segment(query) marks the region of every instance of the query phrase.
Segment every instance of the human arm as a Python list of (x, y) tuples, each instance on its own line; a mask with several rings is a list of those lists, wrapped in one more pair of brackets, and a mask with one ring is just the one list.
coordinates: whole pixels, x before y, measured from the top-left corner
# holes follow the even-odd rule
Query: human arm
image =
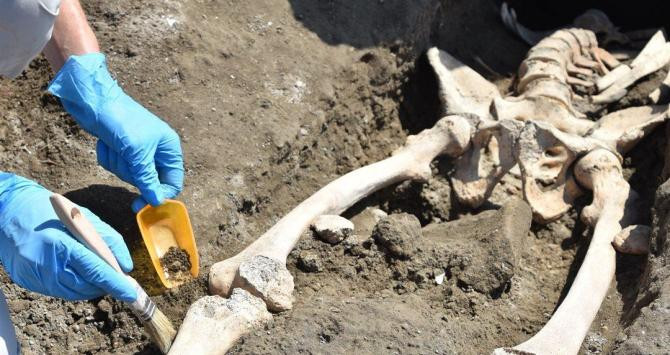
[[(0, 172), (0, 261), (14, 282), (30, 290), (51, 296), (74, 300), (90, 299), (108, 294), (123, 301), (134, 301), (137, 296), (134, 286), (124, 277), (74, 238), (60, 222), (51, 205), (49, 199), (51, 192), (34, 182), (12, 174)], [(133, 265), (129, 252), (121, 236), (113, 229), (88, 210), (80, 207), (113, 252), (122, 269), (127, 272), (131, 270)]]
[(109, 73), (104, 56), (101, 51), (78, 0), (62, 0), (60, 11), (55, 23), (51, 40), (43, 50), (56, 75), (48, 90), (60, 98), (65, 108), (85, 130), (99, 138), (96, 148), (99, 164), (125, 181), (140, 189), (141, 196), (133, 202), (132, 207), (136, 212), (146, 204), (159, 205), (167, 198), (173, 198), (182, 191), (184, 174), (182, 152), (178, 135), (168, 124), (147, 110), (125, 93)]

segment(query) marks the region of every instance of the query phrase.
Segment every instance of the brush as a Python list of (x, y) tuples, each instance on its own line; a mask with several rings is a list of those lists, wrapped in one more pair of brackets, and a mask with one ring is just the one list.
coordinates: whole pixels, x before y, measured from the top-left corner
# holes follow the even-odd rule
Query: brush
[[(123, 273), (114, 255), (94, 227), (79, 210), (76, 205), (62, 195), (54, 194), (49, 199), (59, 219), (78, 240), (90, 250), (94, 252), (118, 272)], [(128, 302), (132, 311), (142, 322), (153, 341), (164, 354), (168, 352), (177, 333), (170, 321), (157, 307), (147, 294), (133, 278), (126, 274), (127, 279), (135, 286), (138, 297), (133, 303)]]

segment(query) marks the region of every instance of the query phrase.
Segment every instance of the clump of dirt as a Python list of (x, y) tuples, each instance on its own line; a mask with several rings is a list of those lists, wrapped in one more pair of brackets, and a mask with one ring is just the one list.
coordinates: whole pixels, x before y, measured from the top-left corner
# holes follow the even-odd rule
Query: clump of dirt
[(184, 250), (180, 248), (174, 246), (169, 248), (167, 252), (160, 259), (160, 263), (168, 277), (171, 278), (179, 277), (183, 272), (189, 272), (191, 268), (191, 264), (188, 253)]
[(191, 272), (191, 262), (188, 253), (184, 250), (175, 246), (169, 248), (162, 258), (160, 258), (160, 263), (163, 269), (165, 277), (177, 285), (181, 285), (182, 283), (193, 279)]

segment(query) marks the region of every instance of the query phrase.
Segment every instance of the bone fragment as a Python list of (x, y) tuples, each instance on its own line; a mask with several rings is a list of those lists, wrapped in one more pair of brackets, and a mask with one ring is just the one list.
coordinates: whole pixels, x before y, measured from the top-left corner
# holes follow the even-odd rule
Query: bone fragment
[(499, 121), (510, 120), (521, 121), (540, 120), (553, 125), (564, 132), (580, 135), (584, 135), (594, 126), (594, 122), (574, 116), (573, 112), (564, 105), (557, 105), (557, 101), (554, 97), (544, 96), (547, 92), (549, 85), (554, 85), (546, 81), (547, 85), (541, 89), (545, 91), (540, 96), (539, 91), (533, 93), (538, 93), (537, 97), (533, 98), (500, 98), (494, 100), (494, 111)]
[(338, 215), (323, 215), (316, 218), (312, 223), (311, 227), (318, 238), (331, 244), (337, 244), (353, 234), (354, 230), (354, 224), (349, 220)]
[(596, 84), (595, 83), (577, 78), (568, 76), (570, 77), (567, 78), (567, 83), (571, 85), (579, 85), (588, 88), (592, 87)]
[[(662, 32), (659, 31), (650, 41), (647, 45), (631, 64), (631, 70), (620, 77), (605, 90), (598, 95), (591, 97), (592, 101), (597, 104), (605, 104), (613, 102), (622, 98), (626, 94), (626, 89), (640, 79), (664, 67), (670, 60), (670, 43), (666, 42)], [(606, 82), (602, 84), (605, 87)]]
[(500, 96), (499, 92), (496, 86), (484, 78), (476, 72), (446, 52), (434, 47), (428, 50), (427, 55), (430, 64), (436, 73), (438, 80), (441, 100), (443, 105), (445, 114), (471, 113), (483, 118), (489, 117), (489, 108), (493, 99)]
[(662, 30), (658, 30), (649, 40), (645, 46), (642, 50), (630, 64), (631, 67), (635, 67), (638, 66), (651, 58), (662, 49), (667, 41), (664, 33)]
[(521, 122), (510, 121), (486, 122), (482, 121), (478, 126), (477, 132), (473, 137), (470, 149), (457, 159), (455, 164), (456, 168), (451, 178), (453, 189), (460, 203), (472, 207), (478, 207), (489, 198), (495, 186), (506, 173), (516, 164), (513, 154), (513, 148), (521, 127)]
[(447, 116), (439, 121), (435, 126), (407, 139), (405, 146), (396, 151), (393, 156), (382, 161), (355, 170), (333, 181), (302, 202), (263, 235), (234, 257), (217, 263), (211, 267), (209, 276), (210, 290), (213, 294), (229, 295), (241, 263), (257, 255), (265, 256), (285, 264), (287, 256), (294, 247), (302, 233), (316, 217), (326, 214), (340, 214), (357, 202), (371, 193), (389, 185), (409, 179), (424, 180), (431, 176), (430, 164), (435, 157), (444, 154), (455, 156), (461, 155), (469, 146), (472, 132), (471, 122), (461, 116)]
[(617, 234), (612, 243), (613, 247), (619, 252), (626, 254), (639, 255), (645, 255), (649, 253), (650, 249), (650, 242), (651, 228), (644, 225), (634, 225), (627, 227)]
[(589, 76), (593, 75), (593, 73), (590, 69), (582, 68), (578, 67), (571, 63), (566, 64), (566, 70), (568, 74), (575, 75), (577, 74), (585, 76)]
[(233, 287), (248, 290), (251, 294), (264, 300), (269, 310), (275, 312), (279, 312), (292, 309), (293, 299), (292, 292), (294, 287), (293, 278), (284, 263), (268, 257), (258, 255), (242, 262), (239, 267), (233, 286)]
[(204, 296), (191, 305), (182, 324), (171, 348), (169, 354), (179, 355), (184, 354), (225, 354), (235, 343), (239, 338), (251, 330), (262, 326), (272, 318), (262, 300), (241, 289), (235, 289), (229, 299), (218, 296)]
[(632, 192), (628, 184), (623, 178), (621, 165), (616, 155), (604, 149), (596, 149), (578, 161), (575, 168), (575, 174), (582, 185), (593, 190), (593, 208), (598, 210), (599, 217), (594, 227), (594, 233), (584, 260), (566, 297), (546, 325), (534, 336), (527, 341), (511, 349), (498, 349), (499, 353), (516, 353), (523, 351), (534, 354), (577, 354), (606, 294), (615, 273), (615, 251), (611, 244), (616, 235), (622, 230), (621, 222), (624, 218), (624, 214), (635, 214), (630, 209), (626, 209)]
[(596, 85), (599, 92), (601, 92), (608, 88), (625, 76), (631, 71), (631, 68), (627, 65), (624, 64), (617, 67), (605, 75), (596, 80)]
[(559, 139), (557, 131), (548, 125), (537, 122), (528, 122), (521, 132), (515, 148), (515, 155), (521, 170), (524, 197), (531, 207), (534, 219), (541, 223), (546, 223), (558, 218), (570, 208), (574, 200), (583, 193), (576, 183), (569, 167), (576, 158), (579, 151)]
[(575, 57), (573, 62), (576, 66), (591, 69), (595, 69), (599, 68), (599, 66), (598, 62), (581, 56), (577, 56), (579, 57)]
[(663, 122), (668, 119), (668, 105), (650, 105), (646, 106), (630, 107), (625, 109), (613, 112), (602, 117), (597, 123), (589, 137), (597, 140), (601, 142), (612, 151), (616, 151), (623, 155), (626, 153), (646, 135)]

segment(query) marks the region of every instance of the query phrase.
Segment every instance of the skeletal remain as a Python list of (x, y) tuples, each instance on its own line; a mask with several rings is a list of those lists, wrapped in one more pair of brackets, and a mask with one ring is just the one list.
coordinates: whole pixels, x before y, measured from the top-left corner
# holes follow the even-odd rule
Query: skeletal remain
[(577, 29), (567, 29), (558, 31), (542, 40), (530, 50), (526, 58), (520, 65), (518, 82), (516, 90), (518, 97), (494, 98), (494, 110), (497, 120), (517, 120), (521, 121), (536, 120), (546, 122), (565, 132), (583, 135), (593, 126), (593, 122), (585, 119), (583, 114), (574, 109), (573, 103), (574, 95), (571, 89), (571, 85), (593, 86), (595, 81), (591, 79), (587, 80), (574, 76), (578, 74), (592, 78), (602, 72), (598, 63), (594, 59), (593, 49), (598, 48), (594, 34), (589, 31)]
[(424, 180), (431, 176), (430, 164), (435, 157), (444, 154), (451, 156), (460, 156), (470, 143), (472, 131), (471, 123), (463, 117), (452, 115), (441, 119), (433, 128), (425, 130), (417, 135), (408, 137), (406, 145), (395, 152), (393, 156), (384, 160), (353, 171), (331, 182), (295, 208), (263, 235), (234, 257), (212, 265), (209, 277), (210, 289), (212, 293), (225, 296), (229, 294), (240, 263), (257, 255), (263, 255), (285, 264), (287, 256), (294, 247), (302, 233), (316, 217), (326, 214), (340, 214), (358, 201), (371, 193), (389, 185), (409, 179)]
[(643, 225), (633, 225), (625, 228), (617, 234), (612, 243), (613, 247), (619, 252), (626, 254), (641, 255), (645, 255), (649, 253), (651, 228)]
[[(665, 37), (662, 31), (658, 31), (650, 40), (641, 52), (633, 61), (630, 65), (631, 70), (621, 69), (616, 78), (614, 76), (602, 78), (598, 85), (599, 90), (603, 90), (600, 94), (591, 97), (592, 102), (599, 104), (611, 103), (620, 99), (627, 93), (627, 88), (632, 85), (640, 79), (663, 68), (670, 60), (670, 43), (665, 41)], [(614, 73), (616, 70), (610, 73)]]
[(611, 71), (605, 75), (601, 77), (596, 81), (596, 85), (599, 92), (601, 92), (613, 85), (615, 82), (619, 81), (629, 73), (632, 69), (628, 65), (622, 64)]
[(354, 224), (350, 221), (338, 215), (323, 215), (316, 218), (313, 222), (311, 226), (318, 238), (331, 244), (337, 244), (353, 234), (354, 228)]
[(251, 294), (264, 300), (267, 306), (270, 311), (279, 312), (292, 309), (293, 299), (292, 292), (294, 287), (293, 278), (284, 263), (280, 263), (274, 259), (259, 255), (257, 255), (249, 259), (245, 260), (239, 265), (236, 276), (233, 282), (233, 288), (240, 288), (249, 291)]
[[(431, 176), (430, 162), (439, 155), (460, 156), (470, 144), (473, 128), (470, 120), (453, 114), (440, 120), (435, 126), (407, 139), (405, 146), (399, 149), (389, 158), (353, 171), (333, 181), (297, 206), (262, 236), (234, 257), (215, 264), (211, 267), (209, 277), (210, 291), (216, 295), (200, 299), (190, 308), (173, 346), (174, 354), (197, 353), (216, 354), (223, 353), (240, 337), (254, 327), (260, 326), (271, 317), (253, 295), (257, 295), (273, 310), (280, 311), (291, 307), (292, 277), (285, 268), (286, 258), (304, 231), (316, 217), (328, 214), (339, 214), (373, 192), (387, 186), (407, 179), (426, 180)], [(242, 304), (240, 308), (235, 308), (230, 304)], [(217, 295), (231, 298), (226, 300)]]
[[(455, 192), (460, 200), (475, 206), (486, 200), (501, 177), (519, 163), (525, 196), (538, 220), (547, 221), (559, 217), (582, 192), (578, 184), (593, 191), (594, 202), (581, 213), (584, 222), (596, 228), (585, 260), (566, 298), (546, 326), (536, 336), (514, 349), (547, 353), (576, 352), (598, 309), (614, 273), (614, 254), (613, 243), (624, 250), (639, 251), (640, 233), (620, 233), (624, 227), (634, 222), (634, 193), (621, 175), (621, 156), (668, 116), (667, 106), (650, 106), (624, 110), (605, 116), (597, 123), (588, 120), (572, 106), (577, 98), (570, 85), (578, 79), (594, 83), (610, 68), (591, 31), (570, 29), (556, 32), (531, 49), (519, 72), (518, 97), (502, 98), (494, 85), (444, 51), (430, 49), (428, 58), (439, 79), (441, 100), (448, 115), (431, 128), (407, 139), (407, 143), (389, 158), (353, 171), (333, 181), (297, 206), (262, 236), (235, 256), (212, 266), (209, 274), (210, 292), (234, 298), (241, 295), (259, 296), (272, 311), (288, 310), (292, 305), (292, 278), (285, 267), (287, 257), (302, 233), (318, 216), (339, 214), (376, 190), (407, 179), (426, 180), (431, 176), (430, 162), (437, 156), (444, 154), (458, 159), (452, 179)], [(251, 327), (261, 325), (269, 317), (257, 307), (243, 308), (232, 315), (203, 316), (203, 304), (198, 304), (187, 316), (176, 341), (177, 349), (202, 349), (206, 352), (224, 351)], [(213, 344), (193, 344), (202, 326), (198, 322), (218, 329), (217, 339), (206, 339)]]
[(204, 296), (191, 305), (181, 326), (178, 334), (170, 350), (169, 354), (179, 355), (184, 354), (225, 354), (235, 343), (240, 337), (252, 329), (258, 328), (273, 318), (262, 300), (241, 289), (235, 289), (228, 300), (219, 296)]
[[(517, 91), (521, 96), (502, 98), (494, 85), (444, 51), (432, 47), (427, 53), (429, 62), (437, 75), (444, 111), (448, 113), (466, 113), (476, 115), (476, 131), (473, 137), (471, 149), (458, 159), (455, 171), (451, 178), (455, 193), (460, 202), (472, 207), (477, 207), (487, 200), (496, 184), (516, 163), (513, 153), (513, 148), (522, 126), (515, 121), (537, 120), (547, 122), (565, 132), (584, 135), (594, 126), (593, 122), (583, 118), (584, 115), (573, 109), (573, 96), (570, 86), (571, 82), (584, 85), (585, 81), (572, 76), (574, 74), (587, 74), (592, 75), (600, 69), (598, 63), (592, 60), (594, 49), (598, 48), (595, 36), (592, 32), (578, 29), (560, 30), (543, 40), (530, 50), (527, 57), (520, 66)], [(553, 214), (559, 215), (567, 209), (562, 207)], [(540, 208), (533, 205), (535, 212)]]
[(469, 113), (485, 119), (490, 117), (489, 109), (492, 100), (501, 96), (496, 86), (484, 78), (479, 74), (446, 52), (433, 47), (427, 51), (427, 56), (430, 64), (433, 68), (438, 79), (439, 85), (439, 96), (442, 103), (444, 113), (448, 114)]
[(597, 58), (598, 61), (600, 61), (607, 66), (608, 69), (614, 69), (621, 65), (622, 63), (618, 60), (616, 59), (614, 55), (613, 55), (601, 48), (597, 47), (593, 49), (593, 53)]
[[(635, 218), (635, 208), (631, 208), (636, 197), (634, 192), (623, 178), (619, 157), (613, 153), (604, 149), (595, 149), (579, 160), (575, 167), (575, 174), (580, 183), (593, 191), (593, 203), (584, 210), (589, 215), (585, 219), (594, 226), (594, 233), (584, 260), (566, 297), (546, 325), (533, 337), (512, 349), (497, 349), (495, 354), (516, 354), (521, 351), (533, 354), (577, 354), (585, 336), (600, 307), (614, 276), (615, 268), (615, 251), (611, 243), (626, 224)], [(592, 219), (593, 215), (598, 216), (597, 220)]]

